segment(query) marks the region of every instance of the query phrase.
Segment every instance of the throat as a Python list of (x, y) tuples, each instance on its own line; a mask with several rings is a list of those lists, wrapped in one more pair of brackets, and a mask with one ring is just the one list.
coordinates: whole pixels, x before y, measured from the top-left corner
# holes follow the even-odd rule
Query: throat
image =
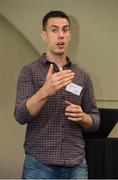
[(49, 60), (57, 65), (60, 70), (64, 68), (62, 67), (66, 64), (67, 60), (66, 62), (66, 56), (64, 56), (66, 55), (62, 56), (55, 54), (52, 55), (52, 54), (48, 52), (46, 55), (48, 60)]

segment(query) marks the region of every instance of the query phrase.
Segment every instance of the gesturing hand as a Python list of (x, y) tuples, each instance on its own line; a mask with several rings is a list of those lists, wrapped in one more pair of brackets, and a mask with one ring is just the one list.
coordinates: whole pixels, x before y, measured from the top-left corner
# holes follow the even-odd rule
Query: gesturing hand
[(70, 70), (65, 70), (55, 73), (53, 73), (53, 64), (51, 64), (48, 71), (45, 83), (43, 87), (43, 89), (45, 92), (46, 94), (47, 92), (47, 96), (51, 96), (57, 94), (55, 93), (64, 87), (68, 84), (72, 82), (71, 81), (74, 77), (74, 73)]
[(81, 107), (81, 106), (73, 104), (67, 101), (65, 101), (66, 105), (65, 113), (65, 117), (66, 115), (69, 121), (70, 120), (74, 122), (79, 123), (82, 127), (86, 129), (90, 127), (93, 123), (93, 119), (87, 114), (84, 112), (83, 111)]
[(73, 122), (78, 122), (79, 123), (83, 121), (83, 112), (81, 106), (73, 104), (67, 101), (65, 101), (66, 105), (65, 114), (68, 118), (70, 120), (75, 121)]

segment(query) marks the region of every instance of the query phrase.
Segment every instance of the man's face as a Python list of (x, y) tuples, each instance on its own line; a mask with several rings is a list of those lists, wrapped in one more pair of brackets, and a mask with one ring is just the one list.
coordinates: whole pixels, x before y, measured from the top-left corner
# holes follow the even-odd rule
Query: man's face
[(66, 52), (70, 38), (71, 36), (69, 23), (67, 19), (58, 17), (53, 17), (55, 18), (49, 18), (49, 21), (48, 19), (46, 30), (42, 32), (42, 37), (45, 42), (46, 42), (47, 46), (47, 52), (49, 52), (55, 54), (62, 54), (66, 53)]

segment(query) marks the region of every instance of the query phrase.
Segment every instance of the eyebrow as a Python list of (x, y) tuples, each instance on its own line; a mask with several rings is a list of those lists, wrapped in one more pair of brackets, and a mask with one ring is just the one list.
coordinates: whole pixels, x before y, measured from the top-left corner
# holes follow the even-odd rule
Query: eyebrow
[[(52, 25), (48, 28), (50, 29), (52, 27), (58, 28), (60, 26), (54, 25)], [(69, 27), (69, 25), (65, 25), (61, 28)]]

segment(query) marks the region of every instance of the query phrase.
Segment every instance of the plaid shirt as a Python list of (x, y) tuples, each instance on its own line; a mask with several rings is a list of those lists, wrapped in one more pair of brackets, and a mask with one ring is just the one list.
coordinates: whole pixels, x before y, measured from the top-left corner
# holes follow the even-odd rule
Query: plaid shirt
[[(50, 63), (47, 59), (44, 53), (41, 58), (28, 65), (23, 67), (18, 80), (15, 110), (14, 114), (17, 121), (21, 124), (27, 124), (24, 147), (25, 149), (25, 153), (35, 156), (39, 160), (46, 164), (59, 165), (68, 166), (72, 166), (78, 164), (85, 156), (85, 152), (84, 148), (85, 146), (85, 142), (82, 133), (83, 129), (80, 125), (67, 119), (64, 114), (65, 108), (65, 100), (70, 101), (71, 103), (80, 105), (85, 113), (89, 114), (93, 119), (93, 125), (87, 130), (92, 131), (96, 130), (99, 126), (100, 119), (98, 110), (96, 106), (94, 95), (92, 82), (90, 77), (88, 73), (86, 73), (83, 69), (79, 68), (74, 64), (70, 60), (67, 56), (67, 64), (62, 69), (70, 69), (76, 73), (72, 82), (83, 87), (81, 94), (78, 96), (71, 93), (65, 90), (65, 88), (62, 89), (53, 96), (48, 98), (46, 103), (39, 114), (35, 117), (30, 114), (26, 108), (26, 101), (37, 91), (42, 87), (45, 81)], [(55, 63), (54, 66), (54, 72), (58, 72), (59, 70)]]

